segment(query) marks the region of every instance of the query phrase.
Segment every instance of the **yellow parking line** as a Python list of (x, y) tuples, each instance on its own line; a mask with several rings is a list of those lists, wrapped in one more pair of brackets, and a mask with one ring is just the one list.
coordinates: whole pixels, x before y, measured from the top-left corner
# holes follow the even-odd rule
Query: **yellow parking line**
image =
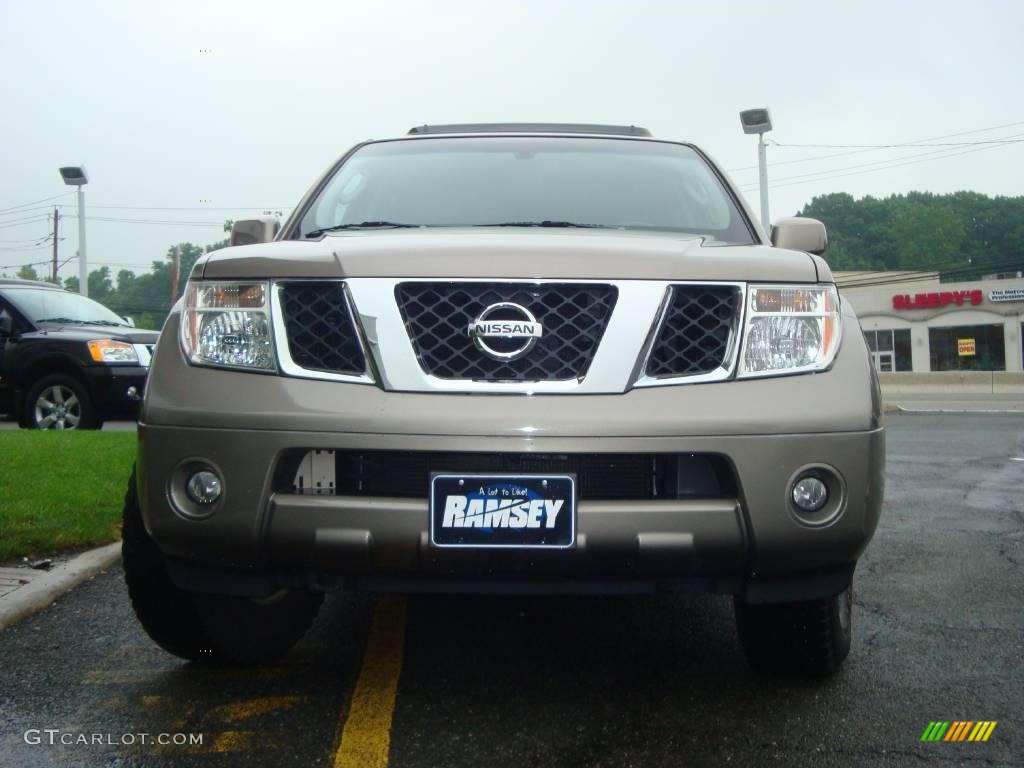
[(343, 724), (339, 746), (334, 757), (333, 768), (387, 768), (392, 717), (403, 658), (406, 617), (406, 600), (400, 597), (385, 597), (378, 600), (375, 608), (362, 665)]
[(248, 751), (254, 748), (255, 737), (255, 733), (247, 731), (224, 731), (216, 736), (210, 750), (215, 753), (226, 753)]
[(205, 720), (225, 720), (229, 722), (235, 722), (256, 717), (263, 714), (291, 709), (303, 701), (301, 696), (280, 696), (276, 697), (264, 697), (245, 700), (215, 707), (205, 714)]

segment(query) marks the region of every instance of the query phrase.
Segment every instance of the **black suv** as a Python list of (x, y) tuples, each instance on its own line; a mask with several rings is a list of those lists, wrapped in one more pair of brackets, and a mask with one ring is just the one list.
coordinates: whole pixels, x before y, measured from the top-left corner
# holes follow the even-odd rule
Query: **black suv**
[(117, 416), (135, 417), (158, 333), (135, 329), (109, 309), (92, 300), (47, 283), (0, 278), (0, 413), (13, 414), (22, 427), (41, 429), (99, 429), (106, 418)]

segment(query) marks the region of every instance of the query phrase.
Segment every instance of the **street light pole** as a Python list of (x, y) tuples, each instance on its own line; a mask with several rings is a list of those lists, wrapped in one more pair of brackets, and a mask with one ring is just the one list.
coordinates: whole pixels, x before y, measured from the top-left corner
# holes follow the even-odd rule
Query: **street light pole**
[(760, 209), (762, 226), (767, 230), (770, 226), (768, 188), (766, 146), (763, 132), (759, 136), (758, 150), (759, 162)]
[(89, 182), (85, 166), (67, 166), (59, 169), (65, 184), (77, 187), (78, 216), (79, 224), (79, 241), (78, 245), (79, 263), (79, 293), (84, 296), (88, 296), (88, 287), (87, 280), (88, 276), (86, 250), (85, 211), (83, 186)]
[[(78, 211), (79, 267), (80, 294), (84, 296), (88, 296), (88, 286), (87, 279), (88, 275), (86, 251), (86, 236), (84, 194), (83, 186), (79, 184), (77, 192)], [(767, 205), (763, 201), (762, 206)]]
[(59, 208), (55, 206), (54, 209), (53, 220), (52, 268), (52, 282), (57, 285), (58, 279), (58, 254), (59, 232)]
[(761, 223), (764, 230), (769, 233), (771, 228), (769, 212), (768, 193), (766, 145), (763, 134), (773, 129), (768, 108), (756, 108), (740, 112), (741, 125), (745, 134), (758, 134), (759, 182), (760, 192)]

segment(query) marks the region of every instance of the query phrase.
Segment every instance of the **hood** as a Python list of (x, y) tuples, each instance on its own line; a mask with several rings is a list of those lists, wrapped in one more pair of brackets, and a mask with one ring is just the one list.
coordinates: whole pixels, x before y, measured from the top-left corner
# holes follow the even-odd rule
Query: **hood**
[(191, 276), (211, 279), (391, 277), (565, 279), (629, 279), (810, 282), (831, 279), (831, 274), (820, 275), (816, 262), (809, 254), (758, 245), (728, 246), (672, 235), (604, 230), (452, 229), (364, 231), (330, 234), (317, 241), (284, 240), (255, 245), (230, 247), (212, 253), (197, 263)]
[(38, 326), (40, 330), (36, 335), (46, 335), (47, 337), (86, 342), (101, 339), (111, 339), (136, 344), (143, 344), (152, 345), (156, 343), (160, 332), (126, 327), (74, 324), (70, 323), (43, 323)]

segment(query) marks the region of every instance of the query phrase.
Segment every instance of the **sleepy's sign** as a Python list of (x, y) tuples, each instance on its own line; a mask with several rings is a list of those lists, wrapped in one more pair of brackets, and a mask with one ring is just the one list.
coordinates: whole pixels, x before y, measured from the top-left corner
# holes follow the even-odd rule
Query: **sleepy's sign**
[(985, 294), (980, 290), (965, 290), (963, 291), (952, 291), (920, 293), (914, 295), (900, 294), (892, 296), (893, 308), (898, 310), (917, 309), (931, 309), (942, 308), (954, 303), (958, 306), (983, 304)]

